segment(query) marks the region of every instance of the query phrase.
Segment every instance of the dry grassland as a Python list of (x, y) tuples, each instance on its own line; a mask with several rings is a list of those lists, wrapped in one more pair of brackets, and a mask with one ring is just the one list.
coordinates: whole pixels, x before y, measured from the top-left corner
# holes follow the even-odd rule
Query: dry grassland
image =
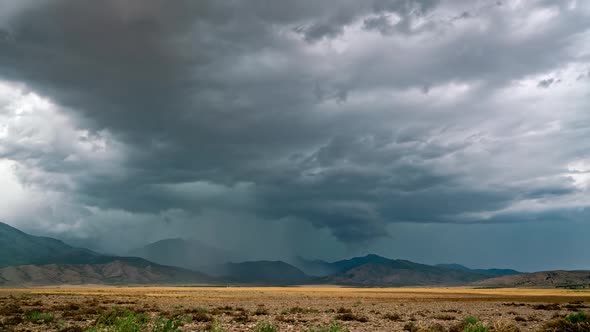
[(476, 317), (493, 331), (495, 326), (524, 331), (538, 331), (549, 321), (581, 310), (590, 311), (590, 290), (534, 289), (410, 288), (383, 289), (379, 288), (299, 287), (282, 288), (268, 287), (223, 288), (219, 287), (72, 287), (44, 288), (0, 289), (0, 331), (53, 331), (76, 332), (91, 329), (113, 313), (131, 312), (143, 315), (151, 322), (168, 320), (182, 323), (181, 331), (210, 331), (216, 328), (232, 331), (253, 331), (259, 322), (269, 322), (280, 331), (298, 331), (336, 324), (351, 331), (400, 331), (404, 330), (457, 331), (465, 317)]

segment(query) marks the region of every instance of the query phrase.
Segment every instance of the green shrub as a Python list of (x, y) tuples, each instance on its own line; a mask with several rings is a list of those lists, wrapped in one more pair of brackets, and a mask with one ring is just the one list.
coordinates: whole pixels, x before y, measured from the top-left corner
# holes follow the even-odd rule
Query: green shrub
[(473, 324), (477, 324), (479, 321), (480, 320), (476, 317), (472, 316), (467, 316), (469, 317), (464, 318), (463, 323), (465, 326)]
[(590, 317), (584, 312), (580, 311), (580, 312), (567, 315), (567, 316), (549, 322), (542, 327), (541, 331), (548, 332), (590, 332)]
[(464, 332), (489, 332), (489, 328), (484, 324), (481, 322), (477, 322), (477, 323), (465, 325)]
[(170, 332), (179, 331), (179, 328), (183, 325), (182, 321), (178, 320), (169, 319), (165, 319), (161, 317), (158, 317), (155, 321), (151, 330), (153, 332)]
[(208, 332), (228, 332), (227, 329), (223, 328), (219, 323), (218, 320), (214, 320), (214, 321), (207, 329)]
[(145, 331), (150, 318), (145, 314), (140, 314), (124, 309), (114, 308), (105, 312), (98, 317), (93, 327), (88, 330), (90, 332), (141, 332)]
[(25, 314), (25, 319), (30, 322), (37, 324), (44, 324), (52, 322), (54, 319), (54, 315), (50, 313), (44, 313), (37, 310), (32, 310), (34, 311), (30, 311)]
[(574, 324), (585, 322), (589, 322), (589, 318), (587, 314), (585, 312), (581, 311), (579, 311), (579, 312), (567, 315), (564, 319), (568, 322)]
[(278, 330), (275, 326), (268, 322), (259, 322), (254, 329), (255, 332), (277, 332)]
[(332, 325), (325, 327), (319, 327), (315, 329), (313, 328), (309, 328), (303, 331), (304, 332), (350, 332), (350, 330), (336, 323), (333, 323)]

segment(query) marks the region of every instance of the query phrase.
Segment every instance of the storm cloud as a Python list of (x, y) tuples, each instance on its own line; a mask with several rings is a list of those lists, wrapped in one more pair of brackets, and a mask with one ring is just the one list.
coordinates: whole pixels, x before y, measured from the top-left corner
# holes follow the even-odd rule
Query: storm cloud
[(590, 4), (584, 1), (502, 1), (400, 0), (276, 1), (52, 0), (34, 1), (0, 0), (0, 148), (2, 219), (14, 225), (72, 240), (96, 241), (103, 250), (122, 250), (150, 239), (191, 234), (221, 240), (231, 238), (234, 247), (250, 245), (242, 238), (264, 233), (298, 237), (281, 254), (300, 251), (307, 236), (311, 247), (334, 256), (399, 238), (395, 225), (451, 225), (465, 228), (480, 224), (508, 227), (517, 223), (533, 228), (546, 223), (561, 225), (581, 224), (587, 230), (590, 211), (590, 80), (580, 79), (590, 71)]

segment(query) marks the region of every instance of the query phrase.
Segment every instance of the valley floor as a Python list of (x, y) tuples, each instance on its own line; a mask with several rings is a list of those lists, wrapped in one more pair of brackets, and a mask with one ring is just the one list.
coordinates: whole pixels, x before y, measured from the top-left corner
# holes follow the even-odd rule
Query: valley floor
[(507, 329), (512, 325), (523, 331), (538, 331), (546, 323), (580, 310), (590, 311), (590, 290), (524, 289), (415, 288), (383, 289), (377, 288), (301, 287), (231, 287), (77, 287), (11, 289), (0, 287), (0, 331), (85, 331), (98, 324), (106, 329), (119, 317), (130, 317), (145, 325), (148, 331), (157, 330), (152, 326), (177, 321), (183, 323), (181, 331), (220, 331), (224, 328), (229, 331), (254, 331), (259, 322), (269, 322), (282, 331), (299, 331), (336, 324), (351, 331), (400, 331), (404, 330), (457, 331), (466, 317), (473, 316), (488, 326)]

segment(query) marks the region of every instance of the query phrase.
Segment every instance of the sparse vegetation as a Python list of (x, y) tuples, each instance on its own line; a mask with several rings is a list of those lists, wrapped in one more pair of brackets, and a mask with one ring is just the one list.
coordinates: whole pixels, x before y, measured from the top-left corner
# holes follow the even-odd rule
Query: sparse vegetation
[(211, 332), (228, 332), (228, 330), (222, 327), (219, 322), (218, 320), (214, 320), (206, 329), (206, 331)]
[(397, 313), (388, 313), (384, 315), (384, 318), (391, 321), (401, 321), (402, 319), (401, 315)]
[[(123, 287), (106, 289), (37, 289), (35, 294), (15, 297), (3, 296), (7, 289), (0, 289), (0, 331), (61, 332), (146, 332), (203, 331), (224, 332), (228, 330), (260, 332), (289, 331), (319, 332), (348, 331), (346, 325), (355, 331), (400, 330), (405, 327), (408, 332), (513, 332), (523, 331), (556, 332), (589, 332), (588, 312), (567, 312), (576, 307), (583, 307), (588, 304), (576, 298), (587, 299), (590, 294), (575, 294), (569, 302), (559, 302), (560, 310), (545, 310), (556, 299), (550, 296), (542, 297), (535, 294), (556, 291), (536, 290), (526, 290), (526, 298), (515, 295), (496, 295), (499, 300), (469, 300), (468, 290), (462, 289), (460, 295), (452, 290), (432, 290), (438, 294), (423, 301), (422, 294), (410, 295), (413, 290), (403, 289), (403, 296), (408, 298), (403, 303), (397, 300), (389, 301), (387, 297), (392, 290), (370, 291), (355, 289), (337, 289), (330, 293), (313, 291), (289, 289), (289, 300), (268, 291), (236, 290), (223, 290), (186, 288), (156, 288), (144, 289)], [(357, 290), (363, 292), (361, 306), (355, 307)], [(519, 303), (531, 295), (535, 296), (536, 303)], [(458, 314), (463, 312), (473, 315), (464, 319)], [(458, 296), (465, 297), (467, 301), (456, 300)], [(514, 298), (518, 305), (509, 305)], [(562, 291), (562, 299), (568, 294)], [(445, 295), (453, 300), (444, 300)]]
[(571, 314), (567, 315), (564, 319), (570, 323), (575, 324), (580, 323), (584, 323), (589, 322), (589, 318), (587, 314), (585, 312), (581, 311), (578, 312), (573, 314)]
[(196, 311), (192, 316), (193, 321), (200, 322), (209, 322), (213, 320), (213, 317), (210, 315), (205, 311)]
[(495, 320), (491, 329), (495, 332), (519, 332), (520, 330), (517, 326), (506, 320)]
[(560, 308), (559, 304), (555, 303), (551, 303), (553, 304), (542, 304), (534, 305), (533, 308), (537, 310), (560, 310)]
[(567, 315), (566, 317), (554, 320), (544, 325), (542, 331), (547, 332), (590, 332), (590, 318), (585, 312), (581, 311), (579, 312)]
[(309, 308), (295, 307), (293, 307), (281, 313), (286, 314), (311, 314), (320, 312), (317, 309)]
[(254, 315), (258, 316), (262, 316), (270, 314), (269, 313), (269, 311), (263, 306), (265, 305), (259, 305), (255, 311), (254, 310)]
[(353, 312), (351, 311), (353, 310), (349, 309), (343, 307), (341, 307), (337, 309), (337, 313), (342, 314), (348, 314)]
[(413, 332), (418, 332), (419, 329), (415, 322), (410, 321), (405, 324), (403, 328), (404, 331)]
[(336, 323), (332, 323), (331, 325), (322, 327), (305, 329), (303, 332), (349, 332), (351, 331), (347, 328), (342, 326)]
[(274, 325), (269, 322), (265, 322), (267, 321), (258, 323), (254, 329), (254, 332), (277, 332), (278, 330)]
[(443, 320), (448, 321), (457, 319), (455, 318), (457, 317), (447, 314), (436, 314), (438, 315), (434, 315), (433, 318), (439, 320)]
[(338, 320), (345, 321), (353, 321), (364, 322), (368, 322), (368, 317), (361, 315), (350, 313), (341, 313), (343, 314), (339, 314), (334, 317)]
[(26, 313), (25, 316), (26, 321), (28, 321), (37, 324), (46, 324), (54, 321), (54, 314), (50, 313), (41, 312), (37, 310), (33, 310)]
[(153, 332), (170, 332), (179, 331), (179, 328), (184, 324), (180, 321), (178, 320), (169, 319), (165, 319), (161, 317), (158, 317), (155, 321), (151, 330)]

